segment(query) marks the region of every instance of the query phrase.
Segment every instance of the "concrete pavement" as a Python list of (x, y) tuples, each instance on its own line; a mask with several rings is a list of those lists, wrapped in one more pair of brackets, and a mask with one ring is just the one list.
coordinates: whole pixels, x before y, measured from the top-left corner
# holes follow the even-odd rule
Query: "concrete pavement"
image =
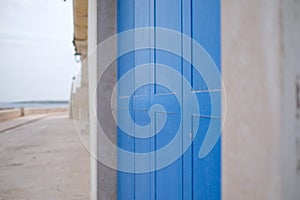
[(32, 120), (32, 116), (4, 123), (0, 123), (0, 130), (4, 130), (5, 127), (11, 127), (21, 123), (21, 125), (7, 130), (0, 133), (0, 200), (72, 200), (78, 200), (89, 199), (89, 155), (82, 145), (76, 132), (72, 121), (67, 118), (67, 113), (44, 116), (39, 116), (36, 120)]

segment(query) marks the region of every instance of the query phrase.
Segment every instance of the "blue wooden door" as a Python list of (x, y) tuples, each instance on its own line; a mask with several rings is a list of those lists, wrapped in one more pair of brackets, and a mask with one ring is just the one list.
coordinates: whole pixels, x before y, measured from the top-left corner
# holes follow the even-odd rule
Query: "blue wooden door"
[[(186, 45), (182, 35), (179, 39), (169, 41), (173, 46), (179, 47), (181, 56), (176, 53), (157, 48), (160, 36), (155, 31), (161, 28), (178, 32), (191, 38), (205, 49), (212, 59), (220, 72), (220, 0), (118, 0), (117, 7), (117, 27), (120, 34), (128, 32), (127, 36), (120, 36), (118, 42), (117, 79), (121, 82), (118, 86), (118, 124), (126, 124), (126, 131), (119, 125), (117, 131), (117, 147), (127, 152), (132, 152), (132, 156), (128, 156), (118, 151), (118, 163), (119, 169), (117, 177), (117, 196), (119, 200), (177, 200), (181, 199), (188, 200), (192, 199), (215, 200), (221, 199), (221, 139), (216, 140), (211, 150), (203, 157), (199, 156), (199, 151), (204, 142), (209, 126), (213, 126), (213, 131), (220, 132), (221, 124), (220, 116), (221, 88), (219, 79), (213, 87), (208, 87), (203, 77), (188, 60), (196, 59), (198, 55), (194, 52), (193, 41)], [(172, 158), (174, 150), (181, 153), (171, 162), (166, 162), (164, 166), (160, 164), (169, 157), (160, 157), (159, 151), (167, 147), (175, 136), (180, 138), (176, 143), (176, 148), (169, 152)], [(183, 105), (195, 104), (188, 97), (190, 93), (195, 96), (200, 111), (190, 115), (185, 110)], [(148, 44), (149, 48), (136, 48), (138, 43)], [(212, 110), (211, 96), (214, 96), (214, 106), (218, 107), (216, 112)], [(160, 83), (171, 83), (177, 92)], [(191, 90), (183, 86), (183, 81), (188, 81), (191, 86)], [(172, 70), (181, 76), (173, 76)], [(164, 66), (168, 66), (168, 72), (163, 70)], [(134, 88), (134, 91), (128, 92), (128, 88)], [(189, 148), (183, 148), (187, 142)], [(130, 77), (122, 81), (125, 76)], [(147, 84), (138, 84), (142, 82)]]

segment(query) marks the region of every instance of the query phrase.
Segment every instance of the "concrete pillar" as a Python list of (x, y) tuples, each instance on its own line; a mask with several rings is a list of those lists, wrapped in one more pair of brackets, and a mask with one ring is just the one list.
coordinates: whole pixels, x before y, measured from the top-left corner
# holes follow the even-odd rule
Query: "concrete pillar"
[[(101, 126), (103, 130), (109, 139), (116, 145), (116, 127), (115, 122), (113, 118), (111, 107), (111, 98), (114, 87), (116, 83), (116, 63), (113, 63), (106, 69), (99, 81), (97, 91), (97, 103), (97, 116)], [(97, 3), (98, 10), (97, 15), (97, 40), (99, 44), (112, 35), (116, 34), (116, 0), (98, 0)], [(104, 200), (109, 199), (113, 200), (116, 199), (116, 171), (98, 162), (97, 172), (98, 174), (98, 200)], [(98, 145), (98, 152), (106, 152), (103, 146)], [(105, 156), (113, 157), (116, 155), (112, 152), (108, 152)], [(97, 141), (99, 145), (102, 137), (98, 137)], [(97, 62), (101, 62), (101, 57), (98, 57)], [(98, 73), (105, 69), (98, 69)], [(110, 47), (113, 48), (117, 47)]]
[(299, 120), (296, 116), (297, 106), (296, 88), (297, 76), (300, 76), (299, 57), (300, 47), (298, 34), (300, 30), (300, 2), (292, 0), (276, 0), (272, 1), (260, 0), (247, 1), (243, 0), (224, 0), (222, 4), (222, 67), (225, 86), (226, 102), (223, 98), (223, 106), (225, 121), (223, 134), (222, 165), (222, 192), (224, 200), (263, 200), (286, 200), (300, 200), (300, 172), (299, 168), (300, 156), (299, 144), (300, 132)]
[[(116, 33), (116, 0), (89, 0), (89, 36), (88, 34), (89, 41), (89, 56), (88, 60), (89, 64), (90, 106), (90, 124), (91, 146), (91, 151), (93, 155), (97, 157), (100, 156), (100, 152), (104, 152), (104, 148), (101, 144), (101, 136), (99, 126), (103, 129), (105, 133), (112, 142), (116, 144), (116, 126), (112, 115), (111, 104), (111, 100), (112, 92), (116, 82), (116, 64), (114, 63), (107, 68), (109, 69), (101, 69), (99, 64), (101, 61), (101, 57), (96, 57), (97, 53), (96, 46), (109, 37)], [(112, 200), (116, 199), (116, 171), (106, 166), (92, 157), (91, 160), (91, 181), (92, 185), (91, 194), (91, 198), (95, 200)], [(109, 151), (106, 156), (116, 157), (115, 153)], [(105, 71), (104, 76), (99, 77), (102, 71)], [(93, 115), (97, 112), (97, 116)]]

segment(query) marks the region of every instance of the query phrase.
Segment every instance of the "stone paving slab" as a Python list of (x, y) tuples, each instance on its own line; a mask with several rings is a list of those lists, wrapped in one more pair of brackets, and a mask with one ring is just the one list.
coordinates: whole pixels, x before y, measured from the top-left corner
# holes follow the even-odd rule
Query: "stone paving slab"
[(44, 118), (49, 115), (43, 114), (41, 115), (33, 115), (22, 117), (16, 118), (8, 121), (0, 122), (0, 134), (7, 131), (8, 130), (13, 129), (20, 126), (25, 125), (32, 122), (37, 121)]
[[(89, 155), (82, 145), (76, 132), (72, 121), (67, 118), (67, 114), (63, 115), (41, 116), (41, 119), (7, 131), (0, 133), (0, 200), (78, 200), (89, 199), (89, 192), (90, 188), (89, 179)], [(0, 123), (0, 128), (7, 127), (22, 122), (26, 119), (19, 119), (14, 122), (4, 124)]]

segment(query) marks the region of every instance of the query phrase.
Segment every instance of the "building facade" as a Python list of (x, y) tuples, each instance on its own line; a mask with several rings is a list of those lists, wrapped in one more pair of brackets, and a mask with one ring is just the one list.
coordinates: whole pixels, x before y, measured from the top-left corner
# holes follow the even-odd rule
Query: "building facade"
[[(300, 183), (300, 71), (299, 63), (300, 41), (297, 34), (300, 30), (300, 2), (292, 0), (283, 0), (267, 1), (262, 0), (246, 1), (233, 0), (217, 1), (161, 1), (149, 0), (145, 1), (101, 0), (74, 0), (75, 42), (78, 52), (87, 56), (83, 66), (89, 73), (82, 73), (89, 86), (89, 108), (82, 108), (88, 114), (90, 138), (89, 148), (91, 155), (91, 199), (253, 199), (287, 199), (298, 200)], [(192, 94), (202, 91), (196, 98), (201, 102), (205, 102), (205, 88), (211, 96), (220, 91), (214, 101), (200, 109), (199, 116), (207, 117), (211, 120), (220, 119), (212, 133), (223, 133), (217, 137), (209, 137), (214, 145), (207, 145), (207, 154), (198, 153), (204, 141), (192, 140), (192, 146), (199, 144), (189, 157), (190, 146), (182, 151), (182, 155), (162, 168), (158, 168), (157, 154), (151, 154), (142, 162), (138, 162), (140, 153), (157, 151), (159, 145), (167, 144), (166, 139), (157, 134), (153, 140), (151, 131), (168, 121), (172, 122), (165, 135), (169, 135), (180, 129), (182, 134), (181, 147), (192, 131), (178, 128), (178, 124), (188, 118), (184, 115), (188, 109), (179, 108), (179, 118), (172, 117), (177, 108), (171, 97), (158, 101), (148, 92), (153, 90), (162, 96), (171, 92), (153, 85), (160, 83), (173, 83), (184, 91), (184, 84), (177, 85), (176, 75), (156, 73), (151, 70), (160, 70), (159, 65), (180, 66), (181, 72), (191, 68), (191, 64), (185, 63), (185, 60), (197, 60), (198, 54), (193, 54), (195, 46), (185, 43), (185, 37), (180, 36), (179, 41), (171, 33), (158, 44), (160, 27), (182, 33), (197, 41), (209, 53), (220, 72), (223, 83), (220, 88), (202, 87), (201, 76), (194, 79), (185, 78), (197, 87)], [(186, 59), (176, 58), (157, 49), (165, 44), (171, 44), (176, 55), (176, 49)], [(135, 70), (133, 75), (122, 82), (122, 78), (126, 73), (146, 63), (154, 63), (154, 68), (148, 67), (149, 72)], [(184, 105), (193, 105), (193, 98), (185, 100), (187, 93), (183, 92), (178, 99)], [(122, 114), (125, 105), (135, 124), (125, 132), (126, 125), (131, 123), (127, 115)], [(150, 86), (146, 89), (134, 88), (146, 79)], [(142, 135), (138, 138), (139, 128), (151, 139), (142, 141)], [(212, 104), (222, 109), (220, 116), (212, 111)], [(87, 34), (83, 38), (85, 45), (80, 45), (81, 37), (75, 35), (82, 31)], [(123, 38), (122, 32), (135, 29), (134, 34)], [(148, 118), (154, 121), (154, 128), (142, 129), (149, 124)], [(149, 49), (143, 52), (138, 49), (139, 45), (148, 45)], [(128, 87), (136, 89), (132, 96), (121, 95), (129, 93)], [(199, 131), (207, 129), (204, 122), (200, 120)], [(121, 59), (122, 51), (126, 52), (134, 48), (132, 56), (129, 52)], [(123, 153), (124, 149), (135, 154), (131, 157)], [(221, 82), (216, 78), (213, 87)], [(146, 29), (138, 31), (146, 27), (155, 27), (156, 29)], [(165, 106), (151, 107), (160, 103)], [(184, 83), (184, 79), (178, 79), (177, 82)], [(82, 18), (88, 23), (83, 26)], [(203, 161), (213, 155), (209, 161)], [(169, 158), (163, 157), (163, 162)], [(80, 5), (85, 1), (85, 6)]]

